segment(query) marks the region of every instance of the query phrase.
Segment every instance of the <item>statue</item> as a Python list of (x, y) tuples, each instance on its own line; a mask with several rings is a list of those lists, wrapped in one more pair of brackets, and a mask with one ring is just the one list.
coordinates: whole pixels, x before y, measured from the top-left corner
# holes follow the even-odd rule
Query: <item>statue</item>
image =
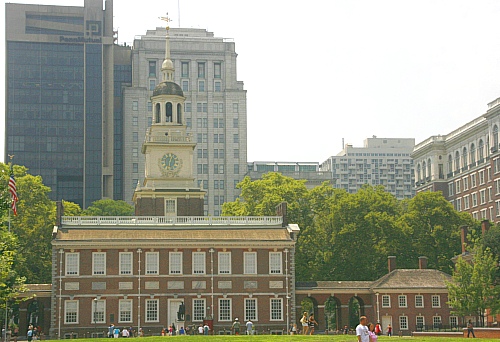
[(184, 320), (185, 312), (185, 306), (183, 302), (182, 301), (179, 307), (179, 309), (177, 313), (177, 317), (179, 321), (183, 321)]

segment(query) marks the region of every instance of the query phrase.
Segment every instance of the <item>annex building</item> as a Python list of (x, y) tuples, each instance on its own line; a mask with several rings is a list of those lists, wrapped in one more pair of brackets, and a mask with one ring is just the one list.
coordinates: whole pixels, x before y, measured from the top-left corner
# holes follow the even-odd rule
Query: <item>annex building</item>
[(412, 155), (415, 165), (415, 177), (416, 191), (440, 191), (453, 205), (456, 210), (468, 212), (477, 220), (489, 220), (493, 222), (498, 222), (500, 217), (500, 155), (499, 151), (500, 99), (496, 99), (488, 104), (488, 109), (485, 113), (447, 134), (432, 136), (416, 145)]

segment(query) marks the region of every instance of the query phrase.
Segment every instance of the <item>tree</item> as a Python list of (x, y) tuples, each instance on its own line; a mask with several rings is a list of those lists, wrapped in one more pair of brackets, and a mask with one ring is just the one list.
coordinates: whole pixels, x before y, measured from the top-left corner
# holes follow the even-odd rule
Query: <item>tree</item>
[(62, 203), (63, 203), (64, 211), (64, 216), (78, 216), (82, 215), (82, 210), (78, 204), (71, 202), (63, 200)]
[(451, 282), (447, 283), (449, 301), (448, 304), (453, 308), (452, 312), (462, 316), (466, 316), (470, 315), (479, 317), (481, 325), (484, 326), (486, 308), (489, 309), (491, 314), (495, 314), (500, 312), (500, 286), (495, 284), (495, 274), (497, 270), (497, 263), (490, 250), (481, 246), (476, 246), (472, 252), (472, 261), (467, 261), (461, 256), (459, 256), (456, 264), (456, 268), (453, 274)]
[(92, 205), (82, 212), (82, 216), (130, 216), (134, 215), (134, 207), (122, 200), (101, 199), (103, 200), (98, 200), (92, 203)]
[[(491, 227), (483, 236), (481, 242), (483, 248), (489, 248), (494, 258), (500, 266), (500, 226), (496, 225)], [(500, 267), (496, 270), (495, 283), (496, 285), (500, 285)]]

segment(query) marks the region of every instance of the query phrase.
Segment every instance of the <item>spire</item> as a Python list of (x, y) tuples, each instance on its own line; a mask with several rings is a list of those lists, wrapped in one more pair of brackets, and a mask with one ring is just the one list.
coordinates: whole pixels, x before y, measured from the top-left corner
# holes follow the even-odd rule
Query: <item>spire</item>
[(167, 23), (166, 30), (166, 45), (165, 60), (163, 61), (161, 70), (162, 72), (163, 78), (162, 82), (173, 82), (174, 78), (174, 68), (173, 63), (170, 58), (170, 51), (169, 32), (169, 28), (168, 24), (171, 20), (168, 16), (168, 12), (165, 17), (159, 17), (159, 19), (164, 21)]

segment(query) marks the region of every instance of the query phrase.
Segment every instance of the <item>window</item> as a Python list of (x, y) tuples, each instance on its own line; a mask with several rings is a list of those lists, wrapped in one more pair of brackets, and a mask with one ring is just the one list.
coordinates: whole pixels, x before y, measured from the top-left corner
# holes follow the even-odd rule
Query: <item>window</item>
[(105, 300), (98, 300), (96, 301), (92, 300), (92, 322), (90, 323), (105, 323)]
[(222, 103), (213, 103), (213, 112), (216, 113), (224, 113), (223, 107), (224, 109), (224, 104)]
[(496, 203), (496, 216), (499, 217), (500, 215), (500, 201), (497, 200), (495, 203)]
[(193, 314), (192, 321), (195, 322), (201, 322), (203, 321), (205, 317), (206, 303), (205, 299), (193, 299)]
[(147, 106), (147, 108), (148, 112), (152, 112), (152, 102), (148, 101)]
[(133, 142), (138, 142), (139, 138), (138, 137), (138, 132), (133, 132)]
[(225, 155), (225, 153), (224, 149), (214, 149), (214, 158), (217, 159), (224, 159)]
[(239, 119), (237, 118), (233, 118), (233, 128), (239, 128)]
[(470, 195), (467, 195), (463, 197), (464, 205), (464, 209), (467, 210), (470, 208)]
[(239, 104), (237, 103), (233, 103), (233, 113), (238, 113), (239, 111)]
[(158, 322), (158, 299), (146, 299), (146, 322)]
[(441, 316), (433, 316), (433, 328), (437, 329), (441, 328)]
[(132, 148), (132, 157), (138, 157), (138, 148)]
[(231, 321), (231, 299), (219, 299), (219, 321)]
[(132, 110), (134, 111), (138, 111), (138, 101), (133, 101), (132, 104)]
[(69, 324), (78, 323), (79, 321), (78, 313), (79, 307), (79, 301), (77, 300), (65, 300), (64, 305), (64, 322), (65, 324)]
[(233, 142), (235, 143), (239, 143), (239, 134), (234, 134), (233, 137)]
[(198, 80), (198, 91), (200, 92), (204, 92), (205, 90), (205, 82), (204, 80), (200, 80), (199, 82)]
[(449, 183), (448, 186), (449, 196), (452, 196), (454, 193), (454, 186), (453, 182)]
[(132, 322), (132, 300), (130, 299), (123, 299), (119, 300), (119, 312), (118, 323), (127, 323)]
[(145, 274), (147, 275), (158, 274), (159, 272), (159, 253), (157, 252), (147, 252), (145, 253), (146, 265), (146, 269)]
[(235, 159), (239, 159), (240, 155), (239, 153), (239, 149), (234, 149), (234, 157)]
[(473, 193), (472, 194), (472, 207), (476, 207), (477, 205), (477, 192)]
[(425, 325), (425, 321), (424, 316), (416, 316), (416, 323), (417, 331), (422, 331)]
[(388, 295), (382, 295), (382, 307), (385, 308), (390, 308), (391, 306), (390, 296)]
[(138, 126), (138, 117), (132, 117), (132, 125), (134, 126)]
[(207, 103), (203, 102), (198, 102), (197, 105), (197, 112), (201, 113), (204, 112), (202, 113), (206, 113), (208, 112)]
[(218, 273), (221, 274), (231, 274), (231, 252), (218, 252)]
[(477, 187), (475, 186), (477, 185), (476, 182), (477, 178), (476, 177), (476, 173), (470, 175), (471, 184), (471, 188)]
[(462, 183), (463, 181), (463, 190), (465, 191), (469, 189), (469, 184), (468, 179), (469, 181), (468, 177), (464, 177)]
[(239, 174), (239, 164), (234, 164), (234, 174)]
[(182, 252), (169, 252), (169, 274), (182, 274)]
[(437, 308), (441, 307), (440, 302), (440, 296), (438, 295), (434, 295), (431, 297), (432, 301), (432, 306), (433, 308)]
[(197, 173), (200, 174), (208, 174), (208, 164), (197, 164)]
[(235, 179), (237, 180), (234, 180), (234, 189), (237, 189), (238, 188), (239, 180)]
[(182, 80), (182, 90), (185, 92), (189, 91), (189, 81), (187, 80)]
[(421, 295), (416, 295), (415, 298), (415, 307), (418, 308), (423, 308), (424, 306), (423, 296)]
[(252, 321), (257, 321), (257, 299), (255, 298), (246, 298), (245, 301), (245, 321), (251, 320)]
[(458, 316), (450, 316), (449, 319), (451, 328), (457, 328), (458, 326)]
[(181, 62), (181, 77), (189, 77), (189, 62)]
[(458, 211), (461, 211), (462, 209), (462, 205), (461, 207), (462, 201), (462, 199), (461, 198), (457, 198), (455, 204), (456, 202), (456, 208), (454, 208)]
[(176, 212), (176, 199), (166, 199), (165, 202), (165, 215), (168, 216), (175, 216)]
[(192, 119), (190, 118), (186, 118), (186, 124), (187, 128), (191, 128), (192, 126)]
[(205, 274), (205, 252), (193, 252), (192, 257), (192, 262), (193, 274)]
[(214, 118), (213, 123), (213, 127), (216, 128), (224, 128), (224, 119), (222, 118)]
[(214, 134), (214, 143), (224, 143), (224, 134)]
[(219, 81), (215, 81), (214, 84), (214, 91), (217, 92), (221, 92), (221, 82)]
[(153, 78), (153, 80), (149, 80), (149, 89), (150, 91), (154, 91), (154, 90), (156, 86), (156, 82)]
[(149, 77), (156, 77), (156, 61), (149, 61)]
[(478, 172), (479, 179), (479, 183), (480, 185), (485, 184), (485, 181), (484, 170)]
[(215, 63), (214, 64), (214, 78), (220, 79), (221, 77), (221, 63), (219, 62)]
[(272, 274), (282, 274), (282, 253), (280, 252), (270, 252), (269, 255), (269, 273)]
[(406, 316), (400, 316), (399, 319), (399, 326), (400, 330), (408, 330), (408, 317)]
[(483, 189), (481, 190), (480, 191), (480, 204), (485, 204), (486, 202), (486, 191), (487, 190)]
[(205, 78), (205, 63), (203, 62), (198, 62), (198, 78)]
[(66, 253), (65, 256), (65, 270), (66, 268), (65, 274), (68, 275), (79, 275), (79, 253)]
[(224, 174), (224, 164), (214, 164), (214, 174)]
[(243, 273), (246, 274), (257, 274), (257, 253), (255, 252), (244, 252), (244, 269)]
[(192, 106), (190, 102), (186, 102), (184, 105), (185, 107), (184, 112), (192, 112)]
[(270, 301), (270, 320), (273, 321), (279, 320), (283, 320), (283, 300), (280, 298), (272, 298)]
[(405, 295), (399, 295), (398, 298), (399, 307), (402, 308), (406, 308), (407, 306), (407, 296)]
[(459, 180), (458, 179), (455, 183), (456, 186), (454, 187), (456, 188), (455, 193), (457, 194), (461, 192), (461, 188), (460, 185), (461, 181)]
[(132, 273), (133, 267), (132, 269), (133, 256), (132, 252), (120, 252), (119, 255), (119, 271), (120, 275), (131, 275)]

